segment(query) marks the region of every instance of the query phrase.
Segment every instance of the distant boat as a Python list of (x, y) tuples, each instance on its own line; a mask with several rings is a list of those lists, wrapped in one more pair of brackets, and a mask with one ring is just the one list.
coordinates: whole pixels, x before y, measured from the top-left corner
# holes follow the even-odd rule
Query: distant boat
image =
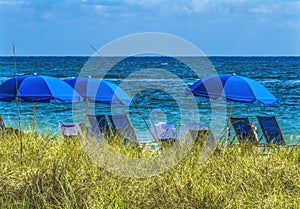
[(164, 62), (160, 64), (164, 66), (168, 65), (168, 63)]

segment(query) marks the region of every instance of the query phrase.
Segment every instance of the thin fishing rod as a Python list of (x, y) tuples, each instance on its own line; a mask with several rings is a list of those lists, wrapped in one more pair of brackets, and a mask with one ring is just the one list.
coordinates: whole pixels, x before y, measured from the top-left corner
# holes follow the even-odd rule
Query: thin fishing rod
[(14, 74), (16, 81), (16, 103), (18, 115), (18, 126), (19, 130), (21, 129), (20, 118), (20, 113), (19, 100), (18, 96), (19, 97), (18, 85), (17, 72), (16, 63), (16, 59), (15, 46), (13, 43), (13, 49), (14, 65)]
[(19, 139), (20, 145), (21, 162), (21, 166), (23, 163), (23, 146), (22, 137), (19, 135), (21, 135), (21, 131), (20, 116), (20, 110), (18, 98), (18, 93), (19, 95), (18, 88), (18, 81), (17, 76), (16, 59), (15, 46), (13, 43), (13, 48), (14, 64), (14, 71), (16, 82), (16, 102), (18, 117), (18, 129), (17, 134)]
[[(124, 85), (129, 94), (130, 98), (131, 97), (134, 104), (134, 107), (138, 110), (138, 114), (142, 117), (142, 119), (146, 125), (151, 135), (158, 144), (160, 145), (160, 141), (158, 140), (157, 139), (150, 130), (150, 128), (147, 122), (143, 116), (143, 115), (135, 100), (135, 98), (134, 100), (130, 91), (127, 87), (128, 86)], [(107, 62), (110, 66), (111, 69), (113, 66), (97, 49), (90, 44), (88, 43), (89, 46), (98, 54), (103, 58), (105, 62)], [(119, 71), (116, 71), (117, 73), (118, 78), (121, 80), (122, 78), (118, 72)], [(156, 133), (156, 131), (155, 126), (153, 126), (155, 130)], [(148, 105), (147, 106), (148, 108)], [(148, 111), (149, 113), (149, 110)], [(150, 120), (151, 122), (151, 119)]]
[[(152, 136), (155, 140), (156, 141), (160, 143), (160, 141), (155, 137), (158, 136), (158, 133), (156, 127), (150, 117), (149, 118), (150, 122), (152, 127), (154, 128), (155, 136), (153, 134), (151, 131), (150, 132)], [(147, 111), (148, 111), (148, 115), (150, 115), (150, 109), (147, 102), (145, 102)], [(141, 81), (137, 81), (137, 82), (139, 86), (140, 87), (141, 87), (140, 82)], [(142, 99), (145, 101), (145, 98)], [(147, 129), (150, 130), (149, 128)]]

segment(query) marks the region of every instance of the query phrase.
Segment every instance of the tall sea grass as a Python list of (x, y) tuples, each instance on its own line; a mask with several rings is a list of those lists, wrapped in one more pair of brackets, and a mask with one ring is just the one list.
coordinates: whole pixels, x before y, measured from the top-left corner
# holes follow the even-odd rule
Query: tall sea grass
[[(219, 147), (207, 161), (199, 164), (198, 157), (201, 145), (195, 145), (187, 157), (182, 160), (176, 167), (162, 174), (146, 178), (128, 178), (116, 175), (102, 169), (90, 159), (83, 149), (78, 139), (65, 140), (59, 136), (51, 137), (49, 135), (39, 136), (29, 133), (23, 134), (18, 138), (12, 134), (1, 133), (0, 138), (0, 208), (299, 208), (300, 196), (300, 174), (299, 170), (300, 160), (300, 150), (263, 151), (256, 147), (249, 145), (236, 145), (228, 147)], [(24, 148), (21, 155), (19, 147), (20, 139)], [(121, 152), (132, 152), (128, 147)]]

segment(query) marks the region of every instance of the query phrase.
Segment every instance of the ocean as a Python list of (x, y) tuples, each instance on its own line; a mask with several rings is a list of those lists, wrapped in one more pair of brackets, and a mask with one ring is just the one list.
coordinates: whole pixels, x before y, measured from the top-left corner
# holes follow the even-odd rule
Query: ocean
[[(126, 109), (131, 121), (138, 134), (139, 141), (151, 140), (145, 131), (151, 124), (150, 119), (155, 122), (166, 121), (178, 127), (181, 119), (180, 113), (184, 111), (181, 107), (181, 102), (185, 101), (184, 89), (179, 89), (183, 85), (190, 85), (199, 79), (199, 75), (190, 69), (195, 69), (202, 73), (200, 76), (205, 77), (208, 73), (207, 65), (197, 61), (195, 57), (189, 57), (179, 58), (147, 56), (123, 58), (110, 57), (104, 58), (99, 57), (100, 63), (94, 63), (91, 68), (84, 68), (90, 57), (37, 57), (16, 57), (16, 68), (14, 68), (14, 57), (0, 57), (0, 83), (16, 75), (30, 75), (34, 74), (51, 76), (63, 79), (69, 77), (85, 76), (102, 77), (114, 83), (119, 84), (125, 79), (123, 83), (126, 91), (130, 95), (134, 92), (135, 105)], [(251, 78), (261, 83), (272, 92), (279, 102), (277, 106), (273, 107), (256, 104), (233, 103), (233, 107), (231, 113), (232, 117), (248, 117), (258, 128), (258, 135), (262, 134), (255, 116), (259, 115), (266, 116), (272, 115), (276, 116), (284, 136), (286, 140), (300, 140), (300, 57), (208, 57), (208, 61), (218, 74), (235, 74)], [(58, 121), (73, 122), (83, 122), (84, 102), (76, 104), (52, 102), (48, 104), (42, 103), (37, 103), (37, 131), (59, 134)], [(28, 129), (32, 128), (33, 104), (29, 103), (18, 103), (18, 108), (16, 102), (0, 102), (0, 112), (7, 126), (18, 127), (18, 115), (20, 111), (21, 129)], [(198, 104), (201, 123), (209, 127), (212, 120), (211, 105), (207, 98), (195, 98)], [(114, 111), (109, 104), (89, 104), (90, 114), (110, 114)], [(134, 74), (146, 69), (145, 74)], [(222, 123), (226, 125), (226, 117)]]

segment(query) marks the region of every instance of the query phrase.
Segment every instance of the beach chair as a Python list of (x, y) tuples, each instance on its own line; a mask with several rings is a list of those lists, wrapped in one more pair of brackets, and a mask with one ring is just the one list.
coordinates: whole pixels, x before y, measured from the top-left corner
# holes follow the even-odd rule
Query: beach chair
[(268, 145), (273, 146), (275, 146), (274, 145), (279, 147), (282, 146), (299, 146), (299, 144), (286, 144), (282, 133), (276, 118), (275, 116), (271, 116), (265, 117), (261, 116), (257, 116), (257, 119), (259, 123), (263, 133), (263, 135), (265, 138)]
[(110, 139), (112, 137), (112, 133), (105, 115), (88, 115), (88, 117), (91, 127), (91, 131), (94, 135), (95, 136), (99, 136), (99, 134), (103, 135), (106, 139)]
[(4, 121), (2, 117), (2, 115), (0, 115), (0, 129), (2, 130), (6, 128), (5, 122)]
[(195, 140), (194, 144), (199, 144), (203, 145), (206, 144), (207, 146), (211, 146), (215, 144), (216, 142), (216, 140), (212, 131), (208, 129), (203, 129), (201, 130), (189, 130), (188, 133), (189, 135), (187, 136), (191, 137), (191, 139)]
[(239, 143), (242, 143), (248, 141), (256, 145), (258, 145), (260, 140), (258, 139), (256, 131), (255, 131), (253, 126), (251, 124), (250, 120), (246, 117), (244, 118), (230, 118), (230, 121), (234, 130), (235, 134), (235, 135), (231, 143), (234, 141), (235, 137), (238, 139)]
[(203, 144), (205, 142), (204, 146), (205, 145), (207, 147), (213, 147), (217, 146), (217, 141), (212, 131), (213, 130), (205, 129), (203, 130), (198, 131), (198, 137), (195, 143), (198, 144)]
[(127, 115), (108, 115), (109, 119), (112, 125), (112, 128), (114, 135), (119, 137), (122, 139), (124, 139), (123, 144), (132, 143), (138, 145), (139, 145), (135, 132), (131, 124)]
[(186, 124), (185, 123), (184, 130), (184, 135), (185, 135), (191, 139), (195, 140), (196, 143), (200, 138), (204, 138), (201, 136), (206, 135), (208, 128), (202, 124), (194, 122), (190, 122)]
[(82, 131), (83, 125), (79, 123), (68, 123), (60, 121), (58, 121), (59, 128), (63, 137), (66, 138), (78, 137), (83, 136), (83, 129)]
[(184, 136), (185, 140), (190, 143), (192, 142), (194, 143), (192, 149), (189, 151), (192, 152), (200, 153), (206, 150), (214, 150), (215, 147), (217, 147), (218, 143), (212, 131), (205, 126), (204, 126), (200, 124), (193, 123), (195, 124), (188, 123), (184, 128)]
[(169, 146), (173, 144), (178, 138), (177, 130), (176, 129), (174, 124), (168, 124), (165, 122), (160, 122), (156, 124), (153, 124), (151, 128), (150, 129), (151, 134), (155, 140), (156, 141), (162, 146)]
[(15, 129), (10, 127), (6, 127), (6, 126), (1, 114), (0, 115), (0, 131), (3, 133), (14, 134), (19, 135), (24, 133), (18, 129)]

